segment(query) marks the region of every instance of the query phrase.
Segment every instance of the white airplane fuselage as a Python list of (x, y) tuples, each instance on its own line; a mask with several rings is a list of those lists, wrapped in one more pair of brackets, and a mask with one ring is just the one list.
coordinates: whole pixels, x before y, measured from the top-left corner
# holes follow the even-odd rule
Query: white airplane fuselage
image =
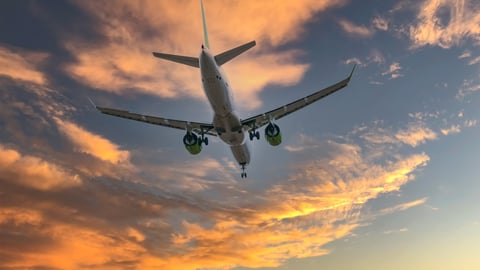
[(232, 102), (230, 94), (228, 81), (223, 71), (217, 64), (213, 55), (202, 45), (202, 51), (199, 58), (199, 64), (203, 89), (214, 112), (213, 125), (221, 140), (230, 146), (233, 155), (238, 163), (243, 166), (247, 165), (250, 161), (250, 153), (246, 142), (243, 128), (240, 120), (233, 111)]

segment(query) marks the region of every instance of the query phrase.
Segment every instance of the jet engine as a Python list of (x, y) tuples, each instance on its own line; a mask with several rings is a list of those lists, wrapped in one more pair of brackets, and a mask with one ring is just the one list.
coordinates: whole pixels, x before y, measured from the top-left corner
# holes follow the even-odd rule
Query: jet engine
[(273, 123), (270, 123), (266, 126), (265, 131), (265, 137), (268, 143), (273, 146), (277, 146), (281, 143), (282, 139), (280, 130), (279, 126)]
[(187, 132), (185, 136), (183, 138), (183, 142), (185, 146), (185, 147), (190, 154), (195, 155), (199, 154), (201, 152), (202, 148), (200, 141), (198, 137), (195, 133), (189, 132)]

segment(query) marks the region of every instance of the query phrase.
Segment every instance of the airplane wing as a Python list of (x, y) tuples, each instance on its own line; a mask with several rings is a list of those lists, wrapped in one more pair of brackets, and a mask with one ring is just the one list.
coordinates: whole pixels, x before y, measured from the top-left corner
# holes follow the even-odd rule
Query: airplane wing
[(213, 130), (214, 128), (212, 124), (205, 123), (184, 121), (180, 120), (168, 119), (160, 117), (139, 114), (130, 112), (123, 110), (95, 106), (97, 110), (105, 114), (138, 121), (147, 123), (157, 125), (173, 128), (184, 130), (189, 130), (194, 132), (198, 134), (202, 134), (202, 133), (213, 136), (217, 136), (217, 133)]
[(283, 117), (317, 101), (347, 86), (350, 80), (355, 69), (356, 65), (355, 65), (352, 70), (349, 76), (343, 80), (337, 83), (327, 87), (303, 98), (301, 98), (295, 101), (265, 113), (260, 114), (241, 121), (243, 127), (247, 130), (257, 129), (267, 124), (272, 120), (277, 120)]

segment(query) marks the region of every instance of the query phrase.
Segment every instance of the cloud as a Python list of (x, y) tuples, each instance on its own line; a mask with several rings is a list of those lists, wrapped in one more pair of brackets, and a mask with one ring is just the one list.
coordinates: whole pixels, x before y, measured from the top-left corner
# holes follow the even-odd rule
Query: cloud
[(437, 139), (437, 134), (425, 124), (426, 117), (432, 117), (431, 114), (416, 113), (410, 115), (416, 117), (421, 117), (401, 128), (396, 129), (382, 126), (383, 123), (376, 123), (371, 127), (363, 126), (354, 131), (360, 138), (368, 142), (370, 147), (378, 149), (377, 155), (382, 155), (383, 148), (388, 148), (392, 146), (409, 145), (415, 147), (428, 141)]
[(389, 29), (388, 20), (382, 17), (375, 17), (372, 21), (372, 25), (377, 29), (384, 31), (387, 31)]
[(458, 56), (459, 59), (468, 58), (472, 56), (472, 54), (470, 50), (465, 50), (462, 54)]
[[(144, 1), (140, 3), (121, 1), (116, 3), (80, 1), (76, 4), (97, 19), (99, 23), (97, 29), (106, 39), (96, 44), (78, 37), (65, 34), (64, 46), (78, 59), (64, 67), (72, 77), (99, 90), (121, 94), (139, 92), (169, 98), (184, 96), (204, 98), (199, 75), (196, 69), (156, 59), (150, 54), (153, 51), (196, 56), (202, 41), (202, 30), (198, 2), (176, 3), (157, 1)], [(219, 2), (209, 2), (206, 6), (207, 19), (210, 35), (210, 42), (215, 52), (218, 53), (256, 38), (258, 47), (225, 65), (225, 69), (236, 76), (232, 78), (232, 88), (242, 107), (250, 109), (259, 107), (261, 103), (257, 95), (266, 85), (275, 84), (284, 86), (297, 83), (308, 68), (308, 64), (298, 62), (298, 51), (288, 50), (271, 53), (271, 48), (299, 39), (302, 35), (304, 25), (318, 13), (330, 8), (342, 6), (345, 0), (326, 0), (320, 1), (307, 0), (303, 1), (287, 3), (280, 5), (268, 1), (260, 3), (250, 2), (229, 5), (229, 12), (223, 12), (225, 5)], [(133, 18), (131, 14), (143, 14)]]
[(396, 230), (388, 230), (383, 232), (383, 234), (392, 234), (397, 233), (408, 232), (408, 228), (404, 228), (406, 227)]
[(480, 81), (477, 79), (471, 79), (469, 80), (465, 79), (462, 84), (459, 88), (456, 98), (463, 98), (468, 95), (478, 91), (480, 91)]
[(476, 120), (467, 120), (464, 122), (464, 126), (467, 127), (473, 127), (477, 125), (478, 123), (478, 121)]
[(375, 31), (367, 27), (353, 24), (353, 23), (344, 19), (338, 21), (339, 24), (345, 32), (354, 36), (365, 37), (369, 37), (373, 36), (374, 32)]
[(354, 58), (350, 58), (344, 61), (344, 64), (349, 65), (353, 63), (353, 64), (362, 65), (362, 61), (358, 58), (356, 57), (352, 57)]
[(30, 155), (23, 155), (19, 152), (13, 149), (7, 147), (0, 144), (0, 174), (1, 176), (0, 181), (14, 182), (21, 185), (40, 190), (61, 189), (80, 185), (82, 181), (78, 175), (69, 173), (67, 169), (61, 167), (55, 164), (38, 157)]
[(458, 125), (452, 125), (450, 128), (446, 129), (441, 129), (441, 133), (446, 136), (452, 134), (456, 134), (461, 132), (460, 126)]
[(373, 49), (370, 54), (367, 58), (368, 61), (374, 63), (379, 64), (383, 64), (385, 61), (385, 59), (382, 53), (377, 49)]
[(389, 67), (389, 69), (381, 74), (384, 76), (386, 75), (390, 75), (390, 79), (394, 79), (402, 76), (404, 75), (399, 73), (399, 72), (402, 68), (398, 62), (393, 62)]
[[(60, 192), (32, 192), (22, 189), (12, 192), (16, 187), (4, 185), (4, 200), (7, 204), (1, 206), (0, 230), (9, 235), (9, 245), (0, 247), (0, 254), (8, 254), (8, 259), (1, 262), (0, 267), (32, 268), (36, 267), (70, 269), (93, 268), (192, 269), (205, 268), (262, 267), (279, 266), (289, 259), (324, 255), (330, 252), (324, 245), (349, 235), (368, 218), (361, 214), (366, 203), (385, 193), (399, 191), (401, 187), (415, 178), (415, 172), (430, 161), (426, 154), (400, 155), (398, 149), (383, 150), (382, 157), (374, 158), (375, 144), (370, 148), (354, 143), (361, 133), (352, 134), (342, 138), (324, 140), (300, 134), (295, 146), (303, 149), (293, 153), (295, 162), (285, 178), (275, 179), (274, 184), (263, 189), (251, 189), (243, 183), (227, 179), (229, 165), (209, 158), (194, 162), (160, 164), (157, 171), (144, 162), (134, 165), (139, 168), (130, 176), (115, 181), (106, 174)], [(416, 203), (410, 202), (391, 209), (389, 213), (407, 209)], [(58, 128), (69, 123), (64, 119)], [(78, 143), (73, 144), (80, 148), (85, 146)], [(12, 155), (3, 153), (4, 158)], [(146, 178), (143, 182), (136, 179)]]
[(108, 140), (96, 134), (94, 134), (71, 122), (55, 118), (55, 120), (61, 133), (65, 135), (74, 145), (77, 151), (91, 155), (100, 159), (101, 160), (110, 162), (116, 164), (125, 163), (129, 161), (130, 153), (124, 150), (119, 150), (119, 146), (112, 143)]
[(8, 47), (0, 47), (0, 75), (4, 75), (10, 77), (14, 79), (19, 80), (30, 82), (38, 84), (45, 84), (47, 81), (45, 74), (42, 72), (38, 66), (40, 65), (47, 59), (48, 55), (47, 53), (39, 52), (28, 51), (23, 49)]
[(389, 208), (382, 209), (379, 213), (379, 215), (385, 215), (400, 211), (404, 211), (413, 207), (423, 204), (427, 201), (427, 198), (423, 198), (421, 199), (420, 199), (397, 205), (393, 207)]
[(477, 42), (480, 41), (480, 6), (477, 1), (465, 0), (452, 1), (446, 0), (426, 0), (418, 7), (417, 22), (409, 27), (409, 35), (413, 44), (413, 48), (423, 47), (428, 45), (437, 46), (444, 48), (448, 48), (460, 45), (462, 41), (469, 39)]
[(395, 134), (395, 138), (404, 143), (410, 145), (414, 147), (427, 141), (428, 140), (433, 140), (437, 139), (437, 135), (434, 131), (429, 128), (422, 125), (422, 124), (417, 123), (411, 125), (405, 130), (401, 130)]
[(477, 57), (469, 61), (468, 65), (474, 65), (480, 63), (480, 56)]

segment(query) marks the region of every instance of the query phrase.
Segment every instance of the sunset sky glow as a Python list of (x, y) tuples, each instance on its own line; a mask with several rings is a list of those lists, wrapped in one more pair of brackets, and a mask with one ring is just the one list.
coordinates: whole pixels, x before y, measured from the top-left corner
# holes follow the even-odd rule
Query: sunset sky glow
[(152, 51), (198, 57), (203, 40), (200, 1), (132, 0), (6, 1), (0, 3), (0, 269), (161, 269), (170, 270), (245, 269), (360, 270), (451, 269), (480, 270), (480, 105), (480, 2), (473, 0), (434, 0), (364, 1), (342, 0), (234, 1), (204, 0), (211, 50), (216, 54), (253, 40), (258, 43), (254, 48), (223, 66), (232, 88), (237, 113), (243, 119), (288, 103), (344, 79), (356, 63), (357, 68), (347, 88), (278, 121), (284, 139), (281, 145), (273, 148), (263, 139), (251, 143), (252, 158), (247, 179), (240, 179), (240, 169), (225, 143), (214, 137), (198, 156), (189, 155), (181, 141), (185, 132), (112, 117), (98, 113), (87, 98), (102, 106), (182, 120), (211, 122), (213, 115), (203, 91), (198, 69), (153, 58)]

